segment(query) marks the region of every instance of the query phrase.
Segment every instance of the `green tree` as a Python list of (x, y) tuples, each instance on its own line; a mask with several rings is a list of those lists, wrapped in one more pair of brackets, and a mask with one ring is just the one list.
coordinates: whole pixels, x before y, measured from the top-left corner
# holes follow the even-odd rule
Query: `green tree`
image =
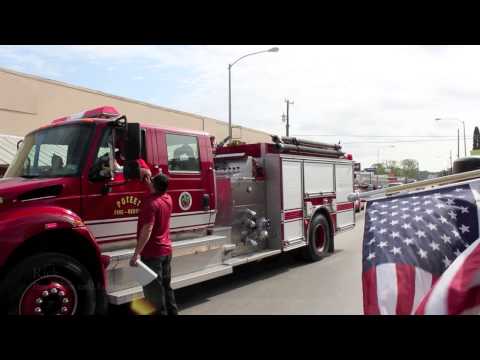
[(445, 176), (450, 175), (450, 169), (445, 169), (447, 170), (443, 170), (439, 172), (438, 176), (441, 177)]
[(393, 160), (386, 160), (385, 163), (385, 167), (388, 174), (392, 173), (396, 176), (402, 176), (402, 170), (399, 165), (397, 161)]
[(416, 178), (419, 170), (419, 164), (417, 160), (413, 159), (405, 159), (401, 161), (401, 167), (403, 172), (403, 176), (407, 177), (408, 178)]
[(384, 165), (380, 163), (377, 163), (370, 166), (376, 169), (375, 174), (376, 175), (384, 175), (386, 172)]

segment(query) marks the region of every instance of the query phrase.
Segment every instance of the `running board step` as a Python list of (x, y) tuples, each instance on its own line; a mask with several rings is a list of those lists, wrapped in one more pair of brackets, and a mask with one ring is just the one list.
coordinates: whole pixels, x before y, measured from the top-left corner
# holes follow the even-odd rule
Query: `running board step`
[(285, 242), (283, 251), (288, 251), (300, 248), (306, 246), (307, 244), (306, 240), (305, 240), (302, 238), (299, 239), (291, 240), (287, 242)]
[(200, 253), (218, 249), (223, 247), (229, 240), (226, 236), (218, 235), (212, 235), (194, 239), (174, 242), (172, 243), (173, 251), (173, 256), (175, 257), (188, 255)]
[(192, 273), (177, 276), (172, 279), (172, 288), (176, 289), (184, 287), (208, 280), (226, 275), (233, 273), (233, 267), (226, 265), (218, 265), (213, 267), (212, 267)]
[(260, 260), (264, 258), (276, 255), (281, 253), (281, 250), (265, 250), (259, 252), (245, 255), (237, 256), (236, 256), (224, 261), (224, 264), (227, 265), (231, 266), (235, 266), (251, 262)]
[[(173, 253), (173, 257), (176, 257), (195, 254), (223, 248), (223, 246), (227, 244), (228, 240), (227, 236), (215, 235), (211, 235), (207, 236), (201, 237), (195, 239), (172, 242)], [(129, 266), (129, 261), (134, 252), (133, 248), (129, 249), (125, 249), (102, 253), (102, 255), (109, 256), (110, 262), (107, 270), (126, 267)]]
[[(233, 267), (226, 265), (219, 265), (192, 273), (179, 276), (173, 278), (171, 285), (173, 289), (177, 289), (198, 283), (222, 276), (230, 274), (233, 272)], [(144, 298), (142, 286), (137, 286), (132, 288), (116, 291), (108, 294), (110, 304), (111, 303), (117, 305), (128, 303), (136, 299)]]

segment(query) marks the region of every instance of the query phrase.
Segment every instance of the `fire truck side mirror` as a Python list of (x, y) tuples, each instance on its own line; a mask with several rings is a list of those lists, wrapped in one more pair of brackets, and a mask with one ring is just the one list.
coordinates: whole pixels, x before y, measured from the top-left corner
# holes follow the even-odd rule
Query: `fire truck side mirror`
[(125, 157), (128, 162), (136, 160), (141, 157), (141, 131), (139, 123), (127, 123), (127, 133), (126, 146)]
[(135, 179), (140, 179), (140, 167), (137, 161), (133, 160), (134, 161), (127, 161), (123, 168), (124, 179), (128, 179), (132, 180)]

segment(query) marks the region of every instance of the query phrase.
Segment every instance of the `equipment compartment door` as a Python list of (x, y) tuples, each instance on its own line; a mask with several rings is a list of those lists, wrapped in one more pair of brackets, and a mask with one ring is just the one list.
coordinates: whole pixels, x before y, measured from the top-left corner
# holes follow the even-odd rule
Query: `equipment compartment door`
[(348, 202), (348, 195), (353, 192), (353, 164), (336, 164), (335, 167), (336, 199), (337, 206), (336, 219), (336, 228), (340, 229), (351, 226), (355, 224), (355, 216), (353, 202)]
[(282, 160), (282, 195), (283, 207), (282, 216), (283, 238), (286, 247), (299, 245), (305, 243), (303, 230), (303, 175), (302, 162), (300, 161)]

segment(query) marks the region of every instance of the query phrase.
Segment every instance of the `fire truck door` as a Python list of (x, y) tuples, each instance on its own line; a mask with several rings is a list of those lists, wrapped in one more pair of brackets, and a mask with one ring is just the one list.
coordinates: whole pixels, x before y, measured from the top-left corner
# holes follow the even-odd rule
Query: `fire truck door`
[(213, 225), (215, 220), (214, 205), (210, 201), (210, 190), (213, 189), (213, 173), (208, 170), (211, 164), (206, 157), (206, 154), (199, 137), (194, 135), (169, 132), (164, 133), (164, 151), (167, 163), (167, 166), (164, 172), (170, 178), (168, 194), (172, 197), (173, 205), (173, 209), (170, 227), (172, 233), (182, 232), (206, 228)]
[(336, 202), (337, 206), (336, 219), (336, 226), (338, 230), (355, 224), (355, 216), (353, 202), (349, 202), (347, 198), (349, 194), (353, 192), (353, 164), (335, 164)]
[[(97, 180), (85, 179), (83, 186), (83, 210), (85, 222), (87, 226), (99, 243), (103, 243), (124, 240), (135, 239), (138, 216), (139, 209), (144, 196), (148, 193), (148, 186), (139, 180), (133, 180), (125, 181), (121, 164), (117, 162), (114, 165), (114, 180), (103, 179)], [(110, 129), (107, 129), (95, 153), (94, 165), (101, 158), (113, 151)], [(107, 182), (113, 184), (105, 191)]]
[(304, 231), (303, 222), (303, 185), (302, 180), (303, 176), (302, 161), (284, 160), (282, 162), (282, 201), (283, 205), (282, 210), (282, 216), (283, 238), (287, 246), (293, 246), (305, 242), (303, 231)]

